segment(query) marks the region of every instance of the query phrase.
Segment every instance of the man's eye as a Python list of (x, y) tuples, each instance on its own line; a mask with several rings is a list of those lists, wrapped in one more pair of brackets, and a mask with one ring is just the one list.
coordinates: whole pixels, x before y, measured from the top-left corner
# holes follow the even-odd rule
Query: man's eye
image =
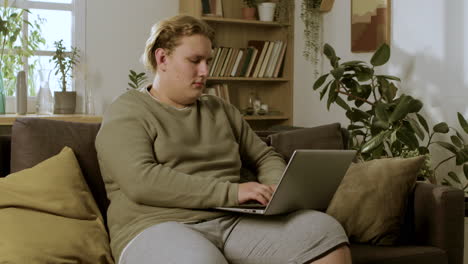
[(192, 59), (189, 61), (195, 64), (197, 64), (201, 61), (197, 59), (196, 59)]

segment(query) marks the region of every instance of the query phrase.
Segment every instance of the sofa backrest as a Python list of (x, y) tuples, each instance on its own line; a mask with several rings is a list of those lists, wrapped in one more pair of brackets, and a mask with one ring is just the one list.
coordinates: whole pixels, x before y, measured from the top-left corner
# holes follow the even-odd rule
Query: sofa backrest
[(32, 167), (40, 162), (49, 158), (59, 153), (65, 145), (72, 148), (79, 163), (83, 174), (103, 216), (106, 220), (106, 213), (109, 202), (107, 198), (97, 159), (97, 156), (94, 143), (100, 124), (92, 123), (79, 123), (33, 118), (17, 118), (12, 127), (11, 144), (11, 162), (10, 160), (11, 173)]
[[(83, 174), (100, 209), (104, 218), (106, 218), (106, 213), (109, 202), (106, 195), (104, 184), (100, 171), (95, 148), (95, 139), (101, 124), (91, 123), (80, 123), (33, 118), (19, 118), (13, 123), (11, 139), (11, 160), (8, 156), (10, 149), (10, 137), (0, 137), (0, 146), (1, 162), (5, 163), (5, 160), (10, 160), (11, 171), (6, 165), (1, 168), (0, 173), (4, 175), (32, 167), (42, 161), (60, 152), (63, 147), (67, 146), (73, 149), (82, 170)], [(281, 130), (267, 131), (256, 131), (260, 138), (273, 147), (288, 161), (294, 148), (311, 149), (342, 149), (346, 147), (345, 135), (339, 123), (335, 123), (318, 127), (308, 128), (286, 127)], [(248, 168), (244, 168), (241, 172), (243, 179), (252, 180), (255, 174)]]

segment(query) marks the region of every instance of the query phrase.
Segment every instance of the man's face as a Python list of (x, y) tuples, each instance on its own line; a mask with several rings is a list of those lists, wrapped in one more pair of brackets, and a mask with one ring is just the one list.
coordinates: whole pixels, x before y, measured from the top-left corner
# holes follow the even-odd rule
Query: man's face
[(168, 87), (161, 87), (169, 98), (179, 104), (186, 105), (194, 103), (201, 94), (204, 88), (209, 71), (209, 66), (212, 59), (212, 54), (211, 41), (206, 37), (202, 35), (191, 35), (193, 36), (182, 37), (179, 41), (179, 45), (173, 50), (172, 54), (168, 55), (165, 62), (163, 75), (164, 83)]

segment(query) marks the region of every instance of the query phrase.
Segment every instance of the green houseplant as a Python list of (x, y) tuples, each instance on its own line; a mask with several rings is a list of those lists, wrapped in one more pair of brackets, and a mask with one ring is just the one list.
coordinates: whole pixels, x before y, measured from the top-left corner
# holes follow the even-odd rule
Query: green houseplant
[[(449, 128), (445, 122), (438, 123), (431, 129), (423, 116), (419, 112), (424, 107), (421, 101), (403, 93), (399, 93), (396, 83), (401, 80), (395, 76), (376, 74), (376, 68), (385, 64), (390, 59), (390, 47), (384, 43), (373, 55), (370, 61), (370, 65), (362, 61), (355, 61), (341, 62), (331, 45), (325, 44), (323, 51), (332, 66), (331, 70), (317, 79), (313, 86), (313, 90), (320, 90), (320, 99), (327, 97), (327, 108), (336, 103), (346, 111), (346, 116), (350, 122), (348, 129), (350, 133), (349, 147), (357, 150), (359, 159), (368, 160), (384, 157), (406, 157), (420, 155), (426, 155), (427, 161), (422, 171), (422, 176), (426, 177), (431, 183), (455, 184), (460, 183), (459, 177), (452, 171), (439, 182), (435, 174), (440, 165), (455, 158), (456, 166), (463, 166), (463, 171), (468, 180), (468, 146), (464, 139), (463, 135), (454, 128)], [(429, 163), (431, 146), (437, 146), (448, 150), (452, 154), (441, 161), (432, 169)], [(434, 141), (435, 134), (448, 134), (450, 130), (454, 131), (449, 142), (439, 141)], [(465, 133), (468, 135), (468, 123), (460, 113), (458, 113), (458, 120)], [(459, 186), (466, 191), (468, 186)]]
[(138, 73), (133, 70), (129, 70), (129, 76), (128, 74), (129, 79), (128, 86), (129, 84), (129, 88), (127, 88), (127, 90), (134, 89), (138, 89), (144, 85), (146, 83), (147, 77), (145, 72), (142, 72)]
[(71, 81), (73, 68), (79, 61), (79, 50), (75, 47), (71, 47), (71, 52), (67, 52), (63, 44), (63, 40), (53, 42), (56, 49), (54, 54), (51, 60), (55, 63), (55, 75), (59, 76), (61, 92), (54, 92), (54, 114), (72, 114), (75, 112), (76, 100), (76, 91), (67, 91), (67, 87)]
[[(0, 11), (0, 99), (0, 113), (5, 113), (5, 96), (13, 96), (15, 91), (16, 75), (18, 71), (22, 70), (23, 58), (31, 56), (41, 43), (44, 44), (45, 40), (41, 35), (40, 25), (45, 21), (41, 17), (31, 23), (27, 21), (23, 20), (23, 14), (30, 11), (25, 9), (12, 7), (12, 2), (5, 0)], [(29, 65), (29, 75), (28, 86), (31, 88), (29, 94), (35, 95), (34, 82), (32, 77), (37, 65), (37, 60)], [(29, 28), (29, 33), (27, 38), (21, 36), (22, 29), (25, 22)]]
[(320, 10), (322, 0), (303, 0), (301, 6), (301, 13), (300, 17), (304, 24), (304, 43), (303, 56), (313, 64), (314, 70), (313, 74), (317, 77), (319, 73), (318, 68), (318, 64), (320, 60), (321, 47), (323, 40), (321, 31), (322, 23), (322, 16)]

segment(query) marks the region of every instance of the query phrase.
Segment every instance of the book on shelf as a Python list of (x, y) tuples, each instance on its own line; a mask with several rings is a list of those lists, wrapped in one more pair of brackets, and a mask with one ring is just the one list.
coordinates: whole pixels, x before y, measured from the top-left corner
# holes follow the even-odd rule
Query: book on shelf
[(247, 71), (248, 66), (252, 57), (254, 50), (254, 48), (252, 47), (247, 47), (246, 50), (246, 54), (245, 59), (242, 64), (240, 72), (238, 76), (240, 77), (244, 77)]
[(232, 70), (234, 66), (239, 52), (239, 48), (233, 48), (233, 49), (230, 60), (228, 63), (228, 66), (224, 75), (222, 76), (226, 77), (230, 77), (231, 75)]
[(270, 41), (262, 41), (264, 42), (264, 46), (263, 47), (259, 58), (257, 62), (256, 63), (254, 71), (252, 75), (252, 77), (257, 78), (262, 64), (264, 60), (266, 52), (270, 43), (268, 42)]
[(213, 76), (214, 70), (215, 69), (217, 64), (219, 60), (219, 56), (221, 51), (221, 49), (220, 47), (216, 47), (213, 53), (214, 54), (213, 56), (213, 60), (212, 64), (210, 68), (209, 76)]
[(217, 65), (215, 67), (214, 71), (212, 75), (212, 76), (216, 77), (220, 75), (219, 74), (221, 70), (228, 52), (229, 48), (225, 47), (221, 47), (222, 50), (219, 56), (220, 56)]
[(274, 45), (275, 44), (273, 41), (269, 41), (269, 43), (267, 51), (265, 55), (265, 57), (263, 61), (260, 69), (258, 75), (259, 78), (263, 78), (265, 74), (266, 69), (269, 61), (271, 57), (272, 49), (273, 51)]
[(265, 76), (266, 77), (270, 78), (273, 77), (274, 67), (275, 69), (277, 59), (278, 59), (281, 48), (283, 42), (278, 40), (279, 41), (275, 41), (275, 45), (273, 49), (271, 58), (269, 62), (268, 63), (266, 71)]
[(244, 50), (245, 49), (241, 48), (238, 53), (235, 63), (231, 72), (231, 75), (229, 76), (233, 77), (236, 76), (237, 70), (239, 66), (241, 60), (243, 56)]
[(223, 65), (219, 74), (219, 76), (224, 76), (226, 69), (228, 65), (229, 61), (231, 57), (233, 48), (227, 48), (228, 50), (226, 57), (224, 60)]
[(202, 4), (202, 15), (205, 16), (210, 16), (223, 17), (223, 5), (222, 0), (200, 0)]
[(247, 70), (244, 76), (247, 77), (249, 77), (253, 67), (253, 65), (255, 61), (258, 56), (258, 51), (255, 47), (251, 47), (254, 49), (249, 63), (247, 69)]
[(252, 63), (251, 68), (248, 72), (246, 77), (253, 77), (255, 70), (255, 68), (258, 62), (262, 57), (262, 53), (267, 43), (265, 41), (257, 40), (249, 40), (247, 44), (249, 46), (255, 47), (256, 51), (257, 49), (256, 55)]
[(229, 103), (230, 103), (230, 98), (228, 86), (226, 83), (222, 83), (224, 84), (213, 84), (205, 89), (204, 93), (207, 94), (213, 95), (218, 97)]
[(286, 51), (287, 43), (288, 42), (284, 42), (282, 46), (282, 48), (279, 57), (275, 66), (275, 71), (274, 69), (273, 77), (277, 78), (278, 76), (279, 78), (279, 74), (282, 64), (283, 66)]

